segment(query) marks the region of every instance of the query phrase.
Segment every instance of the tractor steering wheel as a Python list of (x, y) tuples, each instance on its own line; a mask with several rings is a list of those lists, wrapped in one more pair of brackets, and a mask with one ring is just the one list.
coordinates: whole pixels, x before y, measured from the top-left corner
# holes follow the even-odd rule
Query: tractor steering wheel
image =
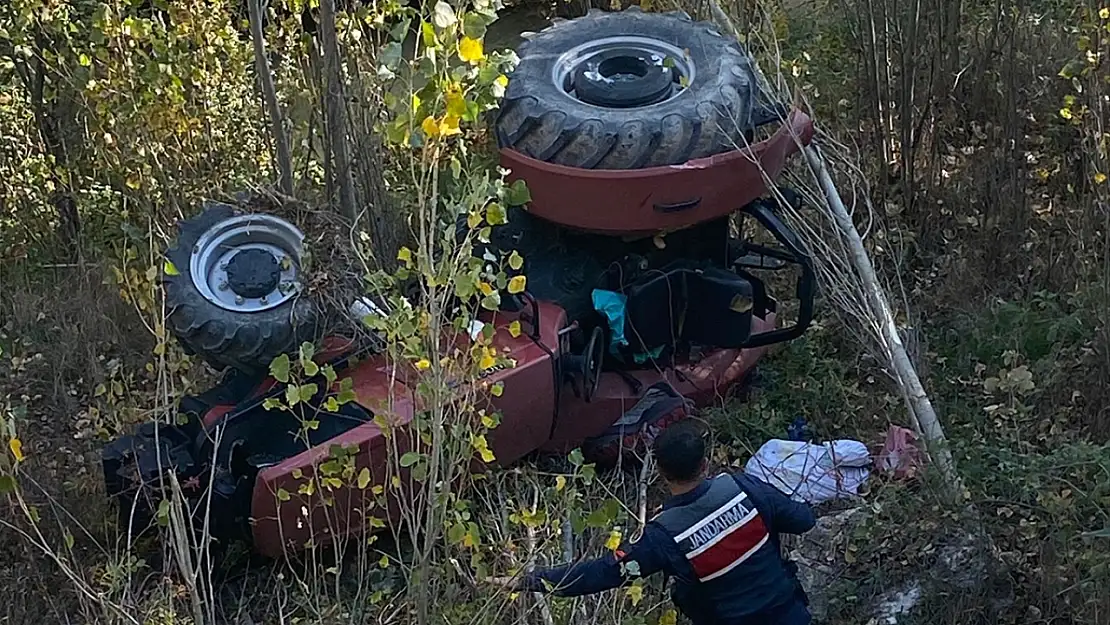
[(602, 365), (604, 358), (604, 335), (600, 327), (595, 327), (592, 332), (582, 355), (583, 395), (585, 401), (590, 403), (599, 386)]

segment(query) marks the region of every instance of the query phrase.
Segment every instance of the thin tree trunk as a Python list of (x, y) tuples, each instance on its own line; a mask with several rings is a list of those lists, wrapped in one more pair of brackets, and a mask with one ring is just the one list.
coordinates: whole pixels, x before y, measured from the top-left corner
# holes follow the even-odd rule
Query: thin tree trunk
[[(15, 64), (15, 69), (28, 93), (35, 121), (35, 125), (46, 152), (53, 158), (55, 166), (51, 172), (55, 190), (50, 195), (49, 201), (57, 213), (58, 223), (56, 235), (63, 247), (66, 259), (80, 263), (81, 254), (79, 242), (81, 224), (70, 165), (70, 137), (74, 135), (77, 126), (75, 105), (68, 84), (57, 85), (54, 95), (48, 97), (46, 88), (48, 68), (41, 60), (41, 54), (36, 54), (33, 61), (22, 61)], [(40, 49), (45, 49), (48, 43), (36, 37)]]
[(288, 138), (283, 125), (283, 117), (277, 97), (270, 66), (266, 54), (262, 20), (263, 0), (248, 0), (249, 18), (256, 68), (264, 102), (264, 107), (269, 115), (275, 147), (277, 165), (279, 176), (279, 189), (287, 196), (293, 196), (293, 163)]
[(342, 64), (338, 47), (336, 29), (335, 0), (321, 0), (319, 29), (326, 77), (326, 100), (328, 140), (333, 161), (333, 170), (339, 190), (340, 210), (345, 217), (353, 222), (357, 215), (357, 205), (347, 135), (347, 120), (342, 73)]
[(882, 330), (881, 339), (892, 368), (903, 391), (915, 428), (925, 441), (930, 458), (938, 469), (950, 500), (956, 503), (962, 495), (962, 486), (941, 424), (899, 334), (889, 303), (881, 286), (862, 239), (844, 205), (821, 156), (815, 147), (809, 146), (803, 150), (808, 163), (818, 179), (828, 201), (830, 210), (852, 254), (851, 261), (857, 272), (867, 293), (872, 314), (876, 315)]

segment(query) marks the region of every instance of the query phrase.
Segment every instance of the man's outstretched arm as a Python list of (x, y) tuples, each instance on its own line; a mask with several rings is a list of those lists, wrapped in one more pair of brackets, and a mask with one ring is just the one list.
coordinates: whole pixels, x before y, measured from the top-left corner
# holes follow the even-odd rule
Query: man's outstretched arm
[(805, 503), (795, 501), (773, 486), (741, 472), (733, 473), (735, 480), (759, 501), (764, 509), (760, 511), (769, 517), (770, 523), (775, 531), (783, 533), (799, 535), (808, 531), (814, 527), (816, 519), (811, 507)]
[(596, 559), (545, 569), (538, 569), (528, 574), (521, 580), (520, 589), (545, 593), (549, 588), (555, 596), (570, 597), (592, 594), (619, 587), (641, 577), (647, 577), (667, 568), (667, 536), (654, 526), (649, 524), (640, 540), (630, 543), (623, 543), (615, 552)]

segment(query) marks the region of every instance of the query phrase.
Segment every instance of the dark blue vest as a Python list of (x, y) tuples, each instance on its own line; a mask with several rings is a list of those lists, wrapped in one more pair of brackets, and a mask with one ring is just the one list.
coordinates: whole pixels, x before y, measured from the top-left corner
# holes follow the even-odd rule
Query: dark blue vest
[(691, 502), (664, 510), (654, 520), (674, 541), (690, 566), (687, 575), (677, 575), (672, 595), (675, 605), (698, 625), (743, 623), (747, 619), (789, 603), (795, 596), (797, 587), (793, 576), (786, 569), (779, 552), (778, 536), (767, 526), (754, 501), (740, 486), (732, 475), (723, 474), (709, 480), (709, 490)]

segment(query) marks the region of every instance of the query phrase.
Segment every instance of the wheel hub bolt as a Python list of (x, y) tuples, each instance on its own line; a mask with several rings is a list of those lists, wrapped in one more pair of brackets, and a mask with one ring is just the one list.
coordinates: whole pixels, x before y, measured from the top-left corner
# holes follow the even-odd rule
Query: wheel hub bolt
[(263, 305), (267, 304), (267, 298), (266, 296), (262, 296), (259, 300), (260, 304), (264, 304)]
[(243, 297), (237, 295), (235, 301), (237, 305), (242, 305), (245, 301)]

